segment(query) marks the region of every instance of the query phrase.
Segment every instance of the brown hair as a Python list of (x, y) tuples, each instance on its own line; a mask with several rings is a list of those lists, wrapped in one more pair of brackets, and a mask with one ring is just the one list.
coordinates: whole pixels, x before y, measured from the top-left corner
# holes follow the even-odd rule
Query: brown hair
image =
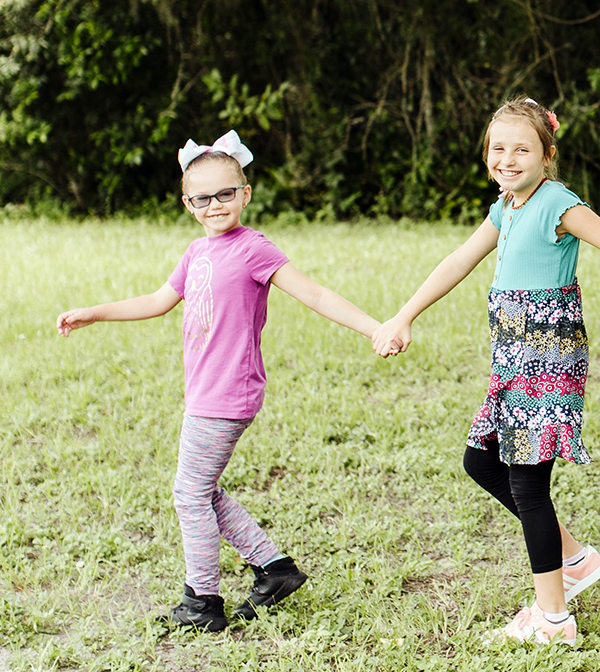
[(552, 155), (551, 147), (556, 147), (554, 130), (549, 118), (547, 109), (529, 98), (521, 97), (506, 101), (495, 113), (489, 123), (484, 138), (482, 151), (483, 159), (486, 164), (489, 150), (491, 128), (494, 122), (507, 117), (519, 118), (528, 121), (537, 133), (543, 146), (543, 154), (548, 163), (544, 172), (547, 177), (554, 180), (558, 178), (557, 151)]
[(182, 193), (187, 196), (189, 178), (192, 173), (207, 162), (220, 162), (233, 169), (235, 172), (239, 181), (239, 185), (247, 185), (247, 179), (240, 163), (234, 158), (223, 152), (217, 151), (215, 152), (207, 152), (199, 156), (190, 162), (183, 174), (181, 182)]

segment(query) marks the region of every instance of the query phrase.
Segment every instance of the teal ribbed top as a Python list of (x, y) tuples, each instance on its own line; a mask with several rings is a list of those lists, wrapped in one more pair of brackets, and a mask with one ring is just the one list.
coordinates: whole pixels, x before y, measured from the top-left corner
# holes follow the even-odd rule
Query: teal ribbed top
[(502, 196), (492, 205), (489, 212), (492, 223), (500, 232), (497, 249), (497, 263), (492, 287), (499, 290), (511, 289), (524, 290), (564, 287), (574, 283), (579, 249), (579, 239), (568, 233), (558, 240), (555, 229), (561, 224), (561, 216), (569, 209), (580, 204), (587, 205), (561, 183), (547, 180), (538, 190), (520, 209), (513, 209), (510, 202), (505, 209)]

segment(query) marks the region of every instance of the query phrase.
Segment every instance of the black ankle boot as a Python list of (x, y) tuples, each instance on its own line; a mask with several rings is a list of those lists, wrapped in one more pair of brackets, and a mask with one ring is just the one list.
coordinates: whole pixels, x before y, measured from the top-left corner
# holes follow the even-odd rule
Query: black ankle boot
[(184, 594), (181, 604), (171, 610), (169, 614), (158, 617), (157, 622), (180, 627), (193, 626), (199, 629), (206, 629), (213, 632), (222, 630), (228, 625), (224, 612), (224, 602), (222, 597), (218, 595), (196, 595), (192, 587), (184, 584)]
[(264, 568), (259, 566), (249, 565), (255, 576), (253, 588), (247, 599), (234, 610), (234, 614), (249, 620), (256, 617), (256, 608), (260, 606), (269, 607), (279, 602), (299, 588), (309, 577), (299, 570), (291, 557), (286, 557), (269, 564)]

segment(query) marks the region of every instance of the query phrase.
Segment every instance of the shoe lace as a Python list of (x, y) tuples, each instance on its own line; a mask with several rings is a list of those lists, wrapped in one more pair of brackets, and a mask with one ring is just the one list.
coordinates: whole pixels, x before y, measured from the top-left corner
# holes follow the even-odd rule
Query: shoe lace
[(509, 626), (511, 630), (516, 629), (521, 630), (527, 625), (530, 620), (531, 614), (531, 608), (525, 607), (518, 613), (512, 622)]

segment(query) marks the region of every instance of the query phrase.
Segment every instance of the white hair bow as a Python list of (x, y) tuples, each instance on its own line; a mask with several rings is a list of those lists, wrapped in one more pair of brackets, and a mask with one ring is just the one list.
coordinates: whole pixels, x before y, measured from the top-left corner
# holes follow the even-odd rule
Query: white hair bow
[(187, 169), (188, 165), (196, 158), (205, 153), (216, 152), (223, 152), (235, 159), (244, 167), (250, 163), (254, 158), (252, 153), (245, 145), (241, 143), (239, 136), (235, 130), (231, 130), (214, 142), (212, 146), (198, 145), (190, 138), (183, 148), (179, 149), (178, 155), (178, 159), (183, 172)]

